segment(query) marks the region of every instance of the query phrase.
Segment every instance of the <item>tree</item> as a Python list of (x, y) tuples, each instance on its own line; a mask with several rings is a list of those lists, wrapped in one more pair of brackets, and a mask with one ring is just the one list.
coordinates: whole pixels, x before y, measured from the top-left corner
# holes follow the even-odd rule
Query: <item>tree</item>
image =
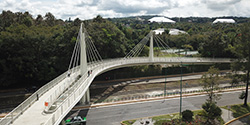
[(203, 42), (205, 43), (201, 43), (201, 45), (199, 49), (200, 52), (202, 56), (213, 57), (213, 58), (216, 57), (221, 57), (223, 55), (223, 51), (225, 47), (225, 46), (222, 40), (221, 41), (222, 34), (220, 32), (216, 31), (211, 31), (211, 33), (209, 33), (208, 38)]
[(240, 28), (240, 33), (236, 36), (237, 38), (234, 44), (230, 45), (231, 51), (236, 54), (237, 58), (238, 56), (237, 60), (236, 60), (233, 68), (239, 70), (239, 69), (245, 71), (246, 73), (246, 88), (245, 92), (244, 105), (247, 106), (248, 92), (249, 79), (250, 65), (250, 33), (249, 35), (250, 29), (250, 23), (245, 23), (247, 24), (243, 24)]
[(86, 23), (86, 27), (89, 34), (100, 54), (102, 58), (109, 58), (124, 57), (127, 52), (126, 52), (128, 45), (128, 43), (124, 33), (120, 30), (111, 22), (102, 18), (99, 14), (96, 18), (94, 18), (92, 22)]
[(46, 12), (45, 18), (45, 22), (48, 24), (46, 25), (52, 26), (56, 25), (55, 24), (56, 19), (54, 15), (52, 13), (48, 12), (47, 14)]
[(201, 81), (203, 85), (203, 90), (206, 91), (207, 94), (209, 98), (206, 100), (211, 103), (213, 102), (216, 103), (216, 100), (220, 99), (220, 97), (219, 99), (220, 95), (214, 93), (214, 90), (218, 89), (219, 84), (218, 84), (217, 80), (218, 82), (219, 76), (219, 71), (216, 67), (215, 69), (214, 66), (211, 67), (210, 68), (207, 73), (206, 73), (201, 77)]
[(39, 14), (35, 20), (35, 24), (37, 25), (42, 24), (43, 20), (43, 19), (42, 15)]
[(215, 124), (215, 118), (217, 118), (221, 116), (222, 112), (220, 108), (213, 102), (204, 102), (206, 103), (202, 105), (203, 110), (200, 115), (204, 117), (206, 120), (205, 124), (210, 125)]

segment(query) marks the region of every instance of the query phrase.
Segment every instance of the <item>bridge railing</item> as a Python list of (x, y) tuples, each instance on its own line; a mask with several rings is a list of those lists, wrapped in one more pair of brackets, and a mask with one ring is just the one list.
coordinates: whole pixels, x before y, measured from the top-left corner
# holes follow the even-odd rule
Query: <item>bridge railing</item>
[(120, 65), (121, 59), (113, 59), (112, 61), (108, 60), (107, 60), (102, 63), (100, 63), (92, 64), (92, 69), (89, 70), (93, 70), (91, 75), (90, 76), (86, 74), (81, 77), (74, 85), (70, 87), (68, 91), (64, 93), (64, 94), (68, 95), (66, 97), (60, 105), (57, 105), (57, 111), (56, 109), (54, 113), (53, 111), (53, 115), (46, 121), (44, 125), (52, 125), (59, 121), (57, 120), (63, 117), (61, 116), (65, 116), (82, 97), (85, 93), (90, 84), (90, 83), (95, 77), (97, 75), (103, 70), (107, 68), (111, 67), (115, 65)]
[(80, 74), (79, 69), (74, 72), (69, 75), (71, 76), (64, 77), (66, 78), (62, 81), (61, 82), (60, 84), (56, 86), (57, 88), (55, 90), (45, 101), (47, 104), (45, 111), (48, 111), (49, 109), (58, 98), (61, 95), (73, 84), (79, 75)]
[(86, 82), (87, 84), (89, 79), (87, 79), (88, 77), (87, 73), (81, 77), (76, 83), (67, 90), (67, 92), (63, 93), (67, 98), (64, 99), (63, 102), (58, 105), (57, 106), (57, 111), (56, 109), (54, 113), (53, 111), (53, 115), (43, 124), (46, 125), (52, 125), (56, 123), (60, 117), (65, 116), (71, 109), (76, 104), (76, 100), (78, 100), (82, 97), (84, 93), (83, 92), (88, 88)]
[(0, 121), (0, 125), (6, 125), (10, 124), (19, 116), (29, 107), (36, 101), (37, 101), (39, 97), (40, 97), (46, 92), (53, 87), (62, 80), (66, 77), (67, 73), (68, 72), (64, 72), (64, 73), (54, 79), (48, 83), (43, 86), (35, 92), (23, 102), (14, 109), (3, 118)]

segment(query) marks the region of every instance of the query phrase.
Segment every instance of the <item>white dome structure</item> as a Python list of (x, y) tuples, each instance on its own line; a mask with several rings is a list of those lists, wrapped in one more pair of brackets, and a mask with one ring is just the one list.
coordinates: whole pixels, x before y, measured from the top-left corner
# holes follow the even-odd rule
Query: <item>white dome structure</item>
[(164, 28), (158, 28), (160, 29), (153, 30), (157, 36), (159, 33), (160, 35), (165, 31)]
[(188, 33), (182, 30), (176, 29), (169, 29), (169, 34), (172, 35), (186, 34), (188, 34)]
[(152, 22), (163, 23), (175, 23), (175, 21), (169, 19), (164, 17), (154, 17), (150, 19), (149, 18), (149, 22), (154, 23)]
[(231, 19), (215, 19), (217, 20), (213, 21), (213, 24), (218, 23), (236, 23), (235, 20)]

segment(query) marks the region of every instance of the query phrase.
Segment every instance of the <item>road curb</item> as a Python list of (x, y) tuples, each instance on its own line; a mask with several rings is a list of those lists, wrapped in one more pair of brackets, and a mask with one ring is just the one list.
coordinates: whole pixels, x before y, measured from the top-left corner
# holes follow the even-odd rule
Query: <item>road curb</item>
[(239, 120), (239, 119), (247, 116), (250, 115), (250, 113), (246, 113), (248, 114), (245, 114), (236, 118), (233, 119), (224, 124), (225, 125), (227, 125), (237, 120)]
[[(105, 106), (109, 106), (122, 104), (126, 104), (140, 102), (150, 101), (159, 100), (166, 99), (177, 98), (181, 96), (177, 94), (177, 95), (168, 96), (162, 97), (158, 97), (143, 99), (134, 100), (122, 101), (110, 103), (102, 103), (89, 105), (74, 107), (72, 110), (84, 109), (93, 108)], [(245, 90), (245, 89), (243, 86), (242, 88), (238, 88), (232, 89), (223, 90), (215, 91), (215, 93), (228, 92), (234, 91)], [(204, 95), (207, 93), (205, 92), (196, 92), (198, 93), (184, 94), (183, 93), (182, 97), (187, 97), (191, 96)]]

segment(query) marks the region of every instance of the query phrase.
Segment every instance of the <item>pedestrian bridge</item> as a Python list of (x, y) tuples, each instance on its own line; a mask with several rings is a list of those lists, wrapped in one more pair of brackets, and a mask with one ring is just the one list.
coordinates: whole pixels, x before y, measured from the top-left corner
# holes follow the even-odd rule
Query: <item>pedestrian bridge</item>
[[(67, 71), (42, 87), (34, 93), (26, 100), (17, 107), (0, 121), (0, 125), (5, 125), (9, 124), (18, 125), (50, 125), (59, 124), (62, 120), (69, 112), (78, 102), (87, 103), (90, 101), (89, 88), (90, 85), (96, 76), (110, 70), (125, 67), (140, 65), (163, 64), (169, 64), (180, 65), (184, 64), (217, 63), (229, 63), (232, 61), (230, 59), (220, 58), (203, 58), (181, 57), (153, 57), (153, 35), (151, 32), (148, 39), (147, 37), (143, 42), (143, 44), (134, 48), (125, 58), (111, 59), (103, 60), (101, 59), (97, 60), (100, 56), (98, 53), (88, 52), (87, 43), (86, 45), (85, 37), (86, 33), (82, 33), (82, 25), (79, 32), (78, 40), (80, 41), (81, 50), (78, 53), (77, 49), (78, 45), (75, 46), (76, 50), (73, 55), (79, 56), (80, 59), (72, 56), (72, 60), (76, 59), (75, 63), (80, 62), (80, 65), (76, 65), (71, 68)], [(141, 47), (146, 44), (144, 41), (150, 39), (150, 48), (149, 57), (136, 57), (133, 55), (139, 55), (137, 51), (141, 51)], [(89, 44), (89, 48), (90, 47), (96, 51), (96, 49), (93, 45)], [(92, 59), (87, 64), (87, 57)], [(87, 54), (92, 54), (92, 56)], [(74, 64), (74, 60), (72, 64)]]

